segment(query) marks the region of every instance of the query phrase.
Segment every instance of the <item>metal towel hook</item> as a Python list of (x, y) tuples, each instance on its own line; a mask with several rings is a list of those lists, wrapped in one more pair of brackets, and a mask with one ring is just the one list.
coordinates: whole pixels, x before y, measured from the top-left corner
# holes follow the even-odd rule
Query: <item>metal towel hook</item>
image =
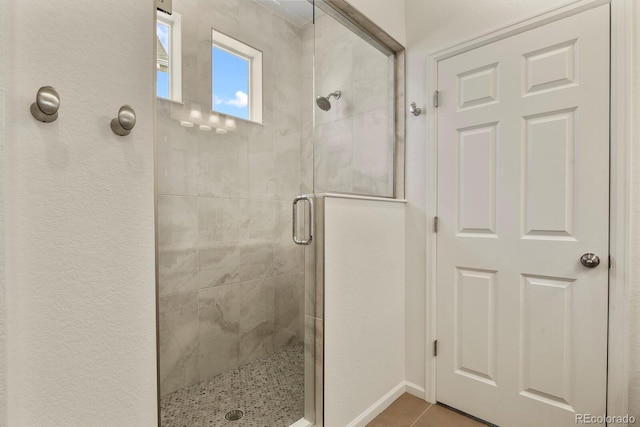
[(118, 116), (112, 120), (110, 125), (113, 132), (120, 136), (125, 136), (130, 134), (136, 123), (136, 116), (135, 112), (132, 107), (128, 105), (124, 105), (119, 109)]
[(410, 105), (409, 110), (414, 116), (418, 116), (421, 115), (422, 111), (423, 110), (419, 107), (416, 106), (418, 105), (414, 102), (413, 101)]
[(31, 113), (36, 120), (47, 123), (55, 121), (58, 117), (58, 112), (60, 104), (60, 98), (58, 93), (52, 86), (43, 86), (38, 91), (36, 97), (36, 102), (32, 103), (30, 109)]

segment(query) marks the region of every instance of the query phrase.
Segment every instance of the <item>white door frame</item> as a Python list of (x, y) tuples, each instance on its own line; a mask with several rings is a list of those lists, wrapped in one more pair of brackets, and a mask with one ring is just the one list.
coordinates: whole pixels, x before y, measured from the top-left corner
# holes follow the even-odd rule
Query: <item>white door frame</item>
[[(610, 184), (610, 254), (613, 260), (609, 275), (608, 401), (607, 406), (608, 415), (628, 415), (628, 346), (629, 326), (628, 299), (631, 276), (629, 257), (631, 251), (629, 238), (631, 201), (631, 109), (632, 21), (634, 9), (633, 0), (576, 0), (569, 3), (489, 32), (446, 48), (435, 51), (428, 56), (428, 97), (437, 89), (437, 66), (439, 61), (572, 15), (606, 4), (611, 4), (611, 51)], [(436, 402), (436, 359), (433, 355), (433, 342), (436, 337), (436, 235), (432, 226), (427, 228), (426, 333), (425, 399), (431, 402)], [(427, 119), (429, 131), (427, 135), (427, 221), (433, 220), (437, 211), (437, 110), (430, 105), (427, 110)]]

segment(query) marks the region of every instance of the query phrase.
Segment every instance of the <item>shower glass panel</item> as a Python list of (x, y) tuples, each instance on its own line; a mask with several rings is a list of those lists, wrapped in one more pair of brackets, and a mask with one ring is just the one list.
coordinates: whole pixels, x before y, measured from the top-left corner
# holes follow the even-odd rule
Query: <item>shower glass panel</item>
[(315, 86), (316, 90), (315, 123), (315, 191), (321, 193), (332, 192), (385, 197), (394, 197), (395, 177), (395, 55), (392, 51), (345, 18), (326, 1), (318, 0), (316, 4), (315, 31)]
[[(313, 69), (314, 49), (313, 4), (307, 1), (205, 0), (173, 0), (173, 30), (180, 29), (179, 38), (164, 35), (158, 40), (160, 72), (181, 73), (180, 99), (172, 99), (165, 90), (157, 100), (157, 172), (159, 369), (161, 426), (207, 425), (220, 426), (239, 418), (239, 425), (289, 426), (301, 419), (315, 423), (314, 317), (304, 315), (313, 305), (313, 296), (305, 295), (305, 288), (314, 292), (315, 270), (314, 244), (302, 247), (292, 241), (292, 200), (297, 196), (314, 192), (314, 106)], [(228, 73), (219, 70), (220, 62), (212, 66), (212, 59), (231, 55), (262, 61), (259, 81), (254, 72)], [(299, 203), (299, 237), (309, 234), (309, 204)], [(180, 66), (169, 57), (179, 46), (163, 46), (168, 40), (181, 42)], [(216, 78), (223, 75), (232, 87), (216, 86)], [(223, 45), (214, 57), (215, 47), (221, 39)], [(234, 40), (248, 48), (235, 48)], [(260, 114), (254, 114), (255, 106), (262, 106)], [(243, 82), (234, 81), (241, 74)], [(244, 63), (235, 61), (236, 68)]]

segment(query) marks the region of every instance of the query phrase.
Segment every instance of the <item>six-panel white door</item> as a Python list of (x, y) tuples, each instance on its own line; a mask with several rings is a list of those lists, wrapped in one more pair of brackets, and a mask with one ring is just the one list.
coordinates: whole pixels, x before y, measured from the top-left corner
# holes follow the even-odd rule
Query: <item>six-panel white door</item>
[[(607, 4), (438, 62), (438, 88), (441, 94), (438, 112), (438, 206), (439, 228), (437, 236), (437, 400), (503, 427), (574, 426), (576, 413), (606, 414), (609, 172), (609, 8)], [(595, 268), (585, 268), (579, 258), (590, 251), (600, 256), (601, 264)]]

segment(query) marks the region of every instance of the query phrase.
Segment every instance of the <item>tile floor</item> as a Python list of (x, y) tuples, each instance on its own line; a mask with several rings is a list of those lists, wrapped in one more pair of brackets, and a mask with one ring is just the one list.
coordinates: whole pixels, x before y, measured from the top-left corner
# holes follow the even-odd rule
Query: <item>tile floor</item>
[(405, 393), (396, 400), (390, 406), (366, 426), (369, 427), (486, 427), (486, 424), (482, 423), (451, 410), (443, 406), (426, 402), (412, 395)]
[[(215, 376), (209, 380), (174, 392), (161, 399), (161, 427), (197, 427), (206, 426), (253, 427), (286, 427), (303, 417), (304, 377), (304, 354), (302, 345), (294, 345), (272, 354), (264, 359), (249, 364), (232, 371)], [(243, 410), (244, 416), (238, 421), (225, 421), (225, 413), (236, 409)]]
[[(230, 372), (219, 375), (207, 381), (179, 390), (164, 397), (161, 402), (162, 427), (193, 427), (208, 426), (259, 427), (286, 427), (301, 418), (303, 410), (303, 348), (299, 345), (286, 348), (265, 358)], [(412, 395), (406, 393), (401, 396), (371, 422), (366, 427), (486, 427), (486, 425), (442, 406), (428, 403)], [(240, 421), (228, 421), (224, 419), (225, 412), (238, 408), (245, 413)]]

